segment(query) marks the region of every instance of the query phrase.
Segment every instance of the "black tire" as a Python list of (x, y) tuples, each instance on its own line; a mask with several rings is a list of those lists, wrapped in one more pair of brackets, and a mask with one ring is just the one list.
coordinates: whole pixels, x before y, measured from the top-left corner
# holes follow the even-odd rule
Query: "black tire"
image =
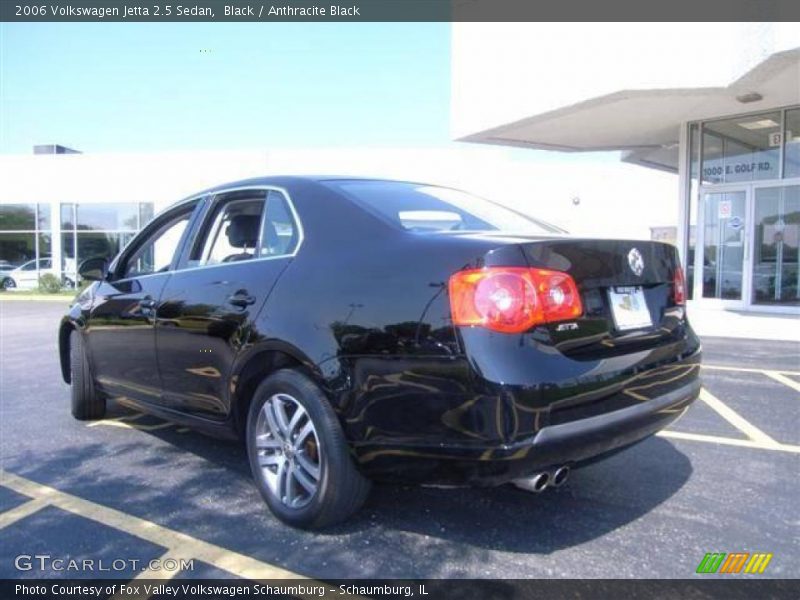
[(15, 289), (16, 287), (16, 282), (10, 277), (6, 277), (8, 278), (3, 279), (2, 284), (3, 289), (9, 290), (10, 289)]
[(73, 417), (79, 420), (92, 420), (104, 417), (106, 410), (106, 402), (104, 397), (97, 392), (91, 374), (87, 355), (83, 343), (83, 339), (80, 333), (74, 330), (70, 333), (71, 400), (71, 410)]
[[(316, 384), (300, 372), (289, 369), (283, 369), (276, 372), (261, 383), (255, 392), (248, 414), (246, 433), (247, 450), (254, 480), (262, 496), (274, 515), (284, 522), (292, 526), (305, 529), (320, 529), (343, 521), (358, 511), (367, 498), (371, 484), (356, 468), (341, 426), (328, 400)], [(294, 507), (286, 505), (278, 494), (270, 489), (259, 461), (263, 456), (256, 447), (257, 428), (266, 416), (259, 418), (266, 402), (277, 394), (288, 395), (307, 412), (306, 418), (312, 420), (316, 435), (313, 439), (318, 441), (319, 477), (316, 490), (304, 506)], [(280, 455), (282, 451), (272, 450)]]

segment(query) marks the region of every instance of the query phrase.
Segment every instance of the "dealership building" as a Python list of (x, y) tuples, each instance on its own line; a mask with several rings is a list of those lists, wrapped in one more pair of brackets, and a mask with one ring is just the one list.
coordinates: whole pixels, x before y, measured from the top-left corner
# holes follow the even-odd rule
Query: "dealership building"
[[(119, 155), (76, 154), (61, 146), (37, 147), (35, 156), (0, 156), (0, 269), (27, 263), (34, 269), (51, 268), (60, 277), (74, 278), (77, 262), (91, 255), (114, 253), (159, 210), (174, 200), (216, 183), (272, 172), (359, 172), (460, 185), (491, 196), (505, 184), (511, 203), (523, 188), (555, 199), (536, 215), (561, 223), (570, 210), (576, 185), (587, 195), (597, 189), (609, 210), (576, 220), (578, 233), (628, 235), (623, 223), (663, 211), (673, 222), (642, 222), (644, 232), (655, 226), (673, 225), (695, 305), (755, 313), (800, 314), (798, 275), (800, 224), (800, 24), (754, 23), (649, 24), (645, 23), (453, 23), (451, 30), (451, 135), (461, 148), (443, 149), (422, 160), (417, 153), (352, 153), (250, 152)], [(622, 162), (601, 164), (590, 178), (583, 163), (557, 164), (549, 158), (548, 179), (555, 183), (545, 188), (534, 162), (504, 163), (502, 152), (514, 147), (574, 153), (619, 151)]]
[[(776, 313), (800, 314), (798, 267), (800, 223), (800, 23), (763, 23), (489, 24), (457, 23), (452, 27), (453, 92), (452, 107), (454, 138), (465, 141), (567, 152), (620, 151), (622, 161), (676, 174), (677, 239), (694, 301), (701, 306)], [(646, 189), (640, 202), (649, 202)], [(626, 217), (610, 214), (609, 219)]]

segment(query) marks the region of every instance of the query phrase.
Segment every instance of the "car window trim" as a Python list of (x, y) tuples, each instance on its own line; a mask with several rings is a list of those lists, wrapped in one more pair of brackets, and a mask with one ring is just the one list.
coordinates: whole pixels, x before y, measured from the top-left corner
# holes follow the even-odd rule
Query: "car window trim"
[[(237, 186), (210, 191), (207, 195), (209, 201), (193, 230), (191, 243), (183, 247), (180, 259), (173, 272), (186, 272), (201, 269), (208, 269), (222, 267), (229, 267), (233, 265), (280, 259), (293, 258), (297, 255), (305, 239), (305, 233), (303, 225), (290, 194), (286, 188), (280, 186), (263, 184), (258, 185)], [(213, 216), (215, 202), (213, 200), (219, 196), (229, 193), (243, 191), (260, 191), (265, 190), (264, 207), (261, 224), (263, 232), (263, 224), (266, 217), (266, 207), (270, 191), (280, 192), (286, 201), (298, 232), (298, 241), (291, 253), (253, 258), (248, 260), (235, 263), (222, 263), (187, 267), (188, 261), (192, 248), (197, 241), (196, 236), (203, 228), (207, 220)], [(259, 249), (261, 240), (259, 239)]]

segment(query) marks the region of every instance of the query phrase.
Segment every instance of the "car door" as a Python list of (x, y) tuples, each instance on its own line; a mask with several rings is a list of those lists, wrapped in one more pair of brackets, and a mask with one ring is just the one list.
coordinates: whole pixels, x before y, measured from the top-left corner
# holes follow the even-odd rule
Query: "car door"
[(97, 286), (87, 320), (86, 337), (92, 361), (94, 378), (104, 391), (112, 394), (130, 396), (139, 400), (152, 403), (160, 403), (161, 385), (156, 358), (155, 335), (154, 330), (157, 304), (189, 229), (190, 223), (200, 201), (194, 200), (182, 204), (154, 220), (137, 236), (112, 265), (107, 279)]
[(50, 259), (39, 259), (39, 261), (33, 260), (27, 262), (20, 266), (18, 270), (14, 274), (16, 286), (21, 289), (32, 289), (37, 287), (40, 271), (43, 267), (43, 261), (50, 261)]
[(254, 321), (271, 290), (297, 250), (302, 233), (288, 195), (277, 189), (255, 188), (218, 193), (211, 199), (197, 237), (185, 250), (182, 264), (166, 284), (158, 310), (156, 340), (165, 404), (174, 409), (209, 418), (223, 420), (229, 413), (228, 393), (229, 377), (234, 359), (248, 341), (253, 331)]

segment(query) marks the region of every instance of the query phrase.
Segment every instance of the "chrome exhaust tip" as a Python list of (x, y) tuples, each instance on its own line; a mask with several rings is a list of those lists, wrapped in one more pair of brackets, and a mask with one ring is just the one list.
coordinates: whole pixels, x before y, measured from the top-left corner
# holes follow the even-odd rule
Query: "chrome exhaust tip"
[(558, 487), (564, 484), (567, 480), (569, 476), (570, 472), (570, 467), (566, 466), (562, 466), (555, 471), (553, 475), (552, 480), (550, 484), (554, 487)]
[(513, 480), (513, 484), (519, 488), (530, 492), (539, 493), (543, 492), (549, 484), (550, 476), (548, 472), (542, 472), (527, 478)]

